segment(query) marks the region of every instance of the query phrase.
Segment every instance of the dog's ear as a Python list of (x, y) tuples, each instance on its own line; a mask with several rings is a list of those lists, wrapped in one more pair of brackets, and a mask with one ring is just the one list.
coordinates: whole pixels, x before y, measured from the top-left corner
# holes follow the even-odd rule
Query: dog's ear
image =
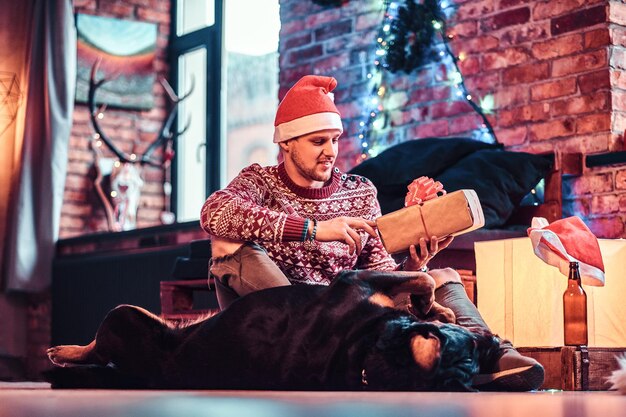
[(430, 333), (429, 332), (426, 336), (418, 334), (412, 337), (410, 342), (411, 346), (412, 355), (416, 363), (420, 368), (429, 373), (435, 370), (441, 358), (440, 352), (441, 342), (437, 337)]

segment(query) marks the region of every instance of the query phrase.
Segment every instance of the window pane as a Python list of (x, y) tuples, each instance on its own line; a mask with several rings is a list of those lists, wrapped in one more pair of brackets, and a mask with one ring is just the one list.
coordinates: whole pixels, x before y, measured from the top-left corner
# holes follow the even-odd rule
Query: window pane
[(192, 94), (180, 104), (178, 122), (181, 131), (190, 120), (190, 125), (187, 131), (177, 139), (177, 192), (177, 221), (182, 222), (198, 219), (202, 205), (205, 199), (206, 167), (205, 153), (206, 121), (206, 90), (207, 56), (206, 51), (203, 47), (183, 55), (179, 59), (179, 87), (177, 92), (181, 95), (187, 93), (191, 87), (193, 77), (195, 86)]
[(177, 35), (181, 36), (185, 34), (208, 26), (212, 26), (215, 22), (215, 7), (214, 0), (178, 0), (177, 3), (178, 10), (177, 11), (178, 20), (177, 25)]
[[(265, 166), (276, 163), (278, 148), (272, 141), (274, 116), (278, 102), (278, 36), (280, 24), (278, 0), (227, 0), (225, 4), (225, 39), (226, 101), (225, 125), (226, 129), (226, 180), (230, 181), (242, 168), (255, 162)], [(246, 13), (236, 12), (245, 9)]]

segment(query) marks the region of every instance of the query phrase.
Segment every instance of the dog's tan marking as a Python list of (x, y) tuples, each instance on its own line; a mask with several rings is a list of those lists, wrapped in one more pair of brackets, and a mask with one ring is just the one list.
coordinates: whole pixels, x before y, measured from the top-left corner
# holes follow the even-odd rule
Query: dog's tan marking
[(392, 299), (388, 296), (382, 293), (376, 293), (372, 294), (367, 300), (373, 304), (378, 305), (384, 307), (389, 307), (394, 308), (395, 304)]
[(58, 366), (64, 367), (81, 364), (89, 363), (89, 355), (95, 347), (96, 342), (94, 339), (90, 344), (85, 346), (75, 345), (62, 345), (51, 348), (47, 350), (47, 354), (52, 363)]
[(411, 340), (411, 348), (414, 360), (420, 368), (426, 371), (432, 371), (435, 367), (440, 358), (440, 343), (439, 339), (433, 336), (431, 337), (425, 337), (421, 335), (416, 335)]

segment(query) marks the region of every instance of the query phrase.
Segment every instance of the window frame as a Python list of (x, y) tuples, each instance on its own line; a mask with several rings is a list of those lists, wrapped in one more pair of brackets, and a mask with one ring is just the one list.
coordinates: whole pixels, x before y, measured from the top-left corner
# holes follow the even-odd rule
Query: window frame
[[(206, 112), (205, 117), (206, 123), (204, 155), (206, 164), (205, 175), (205, 198), (220, 188), (224, 169), (224, 160), (222, 156), (224, 149), (222, 138), (222, 62), (224, 31), (224, 0), (214, 0), (214, 24), (185, 34), (181, 36), (177, 36), (178, 12), (178, 2), (184, 0), (172, 0), (170, 31), (170, 36), (168, 48), (168, 59), (170, 67), (170, 82), (174, 90), (179, 94), (185, 93), (179, 90), (179, 58), (184, 55), (196, 49), (202, 48), (206, 49), (206, 87), (205, 96)], [(178, 191), (177, 186), (179, 162), (176, 152), (171, 167), (171, 182), (172, 186), (171, 201), (171, 209), (178, 218)], [(173, 125), (178, 127), (178, 119)], [(177, 149), (177, 141), (174, 148)]]

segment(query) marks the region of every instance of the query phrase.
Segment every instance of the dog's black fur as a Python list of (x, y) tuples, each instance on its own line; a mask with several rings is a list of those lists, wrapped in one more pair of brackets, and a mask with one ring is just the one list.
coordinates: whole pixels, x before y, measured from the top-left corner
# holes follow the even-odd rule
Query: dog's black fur
[[(450, 311), (433, 302), (434, 281), (428, 275), (417, 273), (390, 273), (366, 271), (346, 271), (329, 286), (287, 286), (258, 291), (239, 299), (223, 312), (187, 327), (172, 327), (143, 309), (127, 305), (117, 307), (108, 314), (99, 328), (94, 342), (87, 346), (61, 346), (48, 349), (50, 360), (59, 366), (47, 375), (55, 387), (163, 388), (170, 389), (383, 390), (471, 390), (471, 378), (477, 374), (480, 366), (487, 366), (496, 360), (499, 349), (497, 339), (487, 333), (475, 333), (454, 324), (432, 323), (415, 318), (454, 319)], [(392, 297), (402, 293), (411, 293), (412, 314), (392, 307)]]

